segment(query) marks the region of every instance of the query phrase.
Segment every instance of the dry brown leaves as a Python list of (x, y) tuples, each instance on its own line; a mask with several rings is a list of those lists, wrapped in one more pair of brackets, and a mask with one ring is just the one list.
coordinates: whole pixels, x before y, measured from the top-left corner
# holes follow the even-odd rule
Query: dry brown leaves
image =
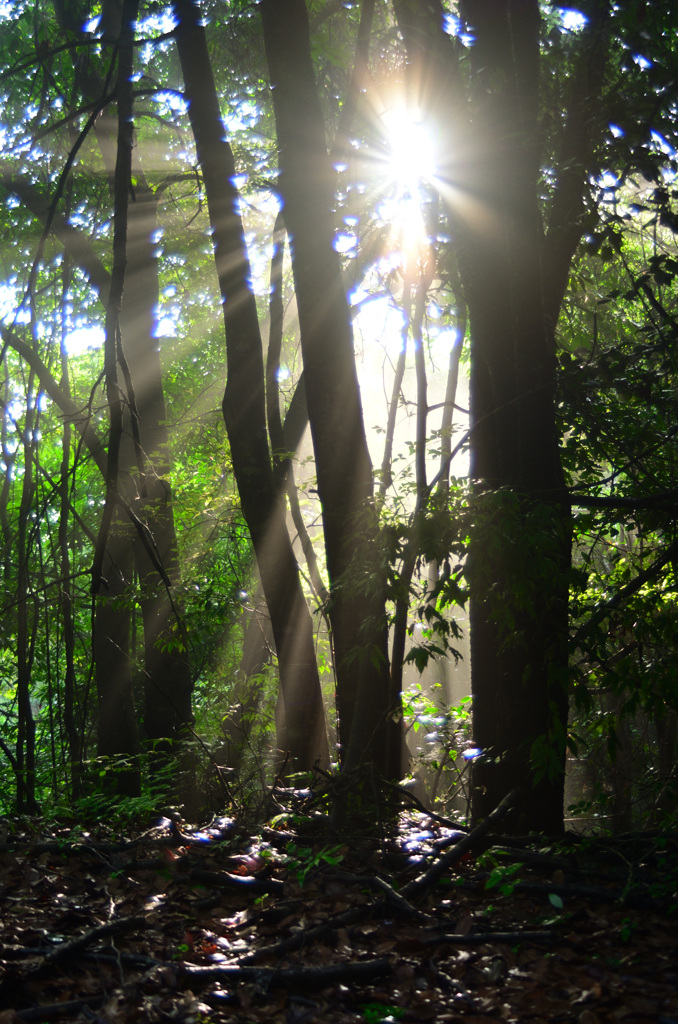
[[(553, 870), (524, 865), (510, 880), (533, 883), (530, 892), (485, 890), (486, 864), (466, 860), (413, 906), (397, 896), (417, 868), (392, 875), (375, 849), (360, 851), (351, 843), (330, 848), (323, 840), (299, 840), (294, 855), (233, 832), (225, 841), (194, 843), (158, 832), (134, 844), (85, 841), (73, 846), (54, 837), (9, 839), (0, 852), (0, 1024), (56, 1020), (87, 1022), (230, 1022), (280, 1024), (390, 1024), (394, 1022), (576, 1022), (582, 1024), (678, 1024), (678, 898), (670, 882), (677, 877), (675, 839), (663, 844), (662, 871), (653, 876), (647, 846), (634, 858), (643, 886), (630, 884), (628, 870), (620, 893), (637, 893), (634, 906), (618, 901), (615, 876), (591, 854), (583, 867), (580, 852)], [(585, 881), (600, 888), (600, 899), (568, 894), (568, 886)], [(212, 872), (209, 885), (195, 882), (195, 871)], [(257, 886), (249, 883), (244, 871), (255, 871)]]

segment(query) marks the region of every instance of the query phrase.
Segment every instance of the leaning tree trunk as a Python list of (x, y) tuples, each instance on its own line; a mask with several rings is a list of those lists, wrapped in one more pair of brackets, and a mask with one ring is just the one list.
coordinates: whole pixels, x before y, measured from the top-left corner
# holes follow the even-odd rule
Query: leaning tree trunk
[(200, 10), (194, 0), (175, 0), (176, 37), (194, 137), (205, 188), (224, 315), (227, 357), (227, 381), (223, 409), (235, 475), (244, 515), (251, 535), (275, 641), (285, 716), (285, 751), (289, 756), (288, 770), (301, 770), (329, 760), (324, 711), (313, 641), (313, 629), (272, 468), (266, 425), (265, 382), (263, 351), (236, 188), (233, 184), (235, 169), (232, 151), (226, 140)]
[(304, 0), (265, 0), (261, 5), (266, 53), (272, 86), (286, 227), (290, 238), (309, 419), (314, 449), (330, 586), (329, 614), (333, 634), (337, 683), (337, 704), (342, 760), (347, 769), (369, 760), (386, 777), (400, 776), (400, 737), (396, 708), (390, 695), (384, 577), (379, 558), (372, 467), (367, 447), (354, 356), (350, 312), (342, 279), (339, 258), (333, 247), (333, 173), (327, 152), (324, 125), (313, 72), (307, 11)]

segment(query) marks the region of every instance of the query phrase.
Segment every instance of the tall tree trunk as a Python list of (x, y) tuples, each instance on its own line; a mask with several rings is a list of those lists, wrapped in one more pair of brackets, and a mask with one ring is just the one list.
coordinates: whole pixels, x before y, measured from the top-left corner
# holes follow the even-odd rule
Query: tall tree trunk
[[(279, 493), (287, 495), (290, 513), (307, 565), (309, 583), (313, 596), (321, 605), (325, 605), (329, 597), (319, 569), (317, 557), (301, 511), (291, 455), (286, 446), (286, 433), (280, 409), (280, 398), (278, 382), (283, 339), (284, 309), (282, 289), (285, 228), (281, 210), (276, 219), (273, 240), (273, 252), (271, 262), (269, 312), (270, 323), (265, 372), (266, 380), (266, 410), (268, 429), (272, 451), (274, 473)], [(294, 445), (293, 452), (299, 446)]]
[(105, 502), (92, 565), (92, 591), (96, 601), (93, 642), (98, 700), (98, 750), (103, 757), (123, 753), (131, 760), (115, 777), (116, 789), (126, 795), (136, 795), (139, 790), (138, 737), (132, 692), (130, 637), (130, 602), (128, 594), (132, 577), (130, 552), (126, 550), (127, 520), (120, 514), (119, 497), (123, 492), (120, 455), (126, 443), (124, 385), (120, 378), (119, 355), (121, 347), (120, 314), (124, 291), (127, 257), (127, 230), (133, 142), (133, 101), (132, 88), (134, 29), (139, 0), (123, 0), (118, 48), (118, 133), (114, 183), (113, 269), (106, 305), (104, 352), (104, 377), (110, 423), (106, 470)]
[(468, 561), (474, 737), (481, 754), (474, 766), (473, 816), (481, 819), (516, 785), (523, 790), (522, 808), (514, 814), (513, 829), (562, 830), (564, 765), (568, 701), (568, 584), (571, 530), (568, 497), (560, 461), (555, 412), (555, 327), (570, 260), (583, 228), (581, 217), (589, 146), (581, 96), (592, 97), (590, 65), (601, 65), (585, 39), (570, 110), (566, 118), (555, 199), (550, 209), (549, 238), (544, 238), (540, 214), (538, 114), (540, 12), (537, 0), (506, 0), (492, 4), (471, 0), (460, 3), (460, 15), (474, 37), (468, 86), (459, 74), (460, 43), (445, 33), (441, 0), (394, 1), (422, 109), (433, 118), (439, 141), (439, 179), (453, 233), (471, 328), (471, 473), (474, 484), (474, 524)]
[[(108, 538), (110, 566), (114, 579), (113, 590), (98, 594), (97, 630), (101, 637), (100, 653), (109, 644), (127, 643), (113, 658), (96, 665), (100, 700), (109, 701), (103, 694), (110, 688), (130, 706), (118, 708), (122, 718), (130, 728), (134, 712), (129, 643), (134, 570), (137, 575), (144, 634), (143, 680), (145, 737), (152, 742), (155, 755), (151, 762), (153, 770), (160, 768), (192, 723), (192, 676), (180, 606), (174, 590), (179, 571), (169, 471), (168, 437), (160, 360), (154, 330), (158, 291), (157, 261), (153, 254), (153, 238), (157, 225), (157, 200), (139, 172), (137, 187), (127, 204), (126, 262), (125, 283), (119, 314), (120, 339), (116, 351), (118, 387), (124, 396), (123, 433), (118, 453), (117, 489), (129, 511), (116, 510)], [(131, 737), (121, 750), (130, 750)], [(132, 523), (129, 510), (138, 518)]]
[[(12, 574), (14, 533), (8, 512), (8, 506), (15, 473), (14, 469), (19, 448), (10, 439), (9, 429), (10, 419), (7, 413), (13, 398), (10, 388), (12, 377), (7, 364), (6, 354), (1, 363), (3, 372), (2, 393), (0, 404), (2, 415), (0, 427), (0, 457), (5, 467), (0, 492), (0, 529), (2, 536), (2, 578), (9, 584)], [(3, 332), (3, 344), (7, 345), (6, 336)]]
[(366, 441), (354, 356), (350, 311), (342, 279), (339, 258), (333, 247), (333, 172), (327, 153), (324, 125), (313, 72), (307, 11), (304, 0), (265, 0), (261, 5), (265, 46), (273, 94), (281, 175), (280, 184), (290, 244), (301, 335), (307, 403), (315, 456), (330, 585), (329, 613), (333, 634), (337, 680), (337, 706), (342, 757), (346, 769), (368, 761), (389, 778), (400, 776), (400, 733), (396, 709), (390, 693), (384, 577), (379, 557), (377, 520), (373, 497), (373, 472)]
[(223, 410), (242, 508), (253, 542), (265, 599), (269, 610), (278, 659), (286, 723), (286, 740), (292, 769), (302, 770), (329, 759), (324, 714), (313, 640), (312, 622), (300, 582), (298, 569), (276, 487), (266, 431), (265, 382), (263, 351), (241, 217), (238, 211), (238, 196), (233, 181), (235, 166), (232, 152), (226, 140), (199, 7), (193, 0), (175, 0), (174, 11), (178, 21), (176, 37), (191, 122), (207, 198), (225, 325), (228, 375)]
[(568, 704), (568, 595), (571, 533), (568, 496), (560, 462), (555, 410), (556, 356), (553, 324), (547, 321), (544, 304), (543, 237), (539, 205), (538, 93), (540, 17), (538, 0), (488, 5), (469, 0), (462, 4), (462, 14), (478, 35), (471, 52), (471, 141), (467, 152), (470, 189), (483, 215), (479, 228), (456, 217), (460, 246), (460, 263), (471, 323), (471, 474), (475, 487), (475, 532), (469, 557), (471, 658), (474, 739), (481, 752), (473, 772), (473, 814), (476, 819), (486, 816), (510, 788), (520, 785), (524, 799), (511, 827), (556, 832), (563, 828), (564, 769)]
[(139, 758), (140, 747), (134, 693), (130, 647), (131, 625), (130, 593), (133, 575), (133, 557), (128, 534), (128, 523), (120, 513), (115, 512), (108, 534), (102, 570), (103, 586), (96, 598), (93, 637), (93, 655), (97, 693), (97, 749), (100, 756), (113, 761), (123, 757), (127, 766), (117, 768), (111, 781), (117, 793), (124, 796), (139, 796), (141, 785)]

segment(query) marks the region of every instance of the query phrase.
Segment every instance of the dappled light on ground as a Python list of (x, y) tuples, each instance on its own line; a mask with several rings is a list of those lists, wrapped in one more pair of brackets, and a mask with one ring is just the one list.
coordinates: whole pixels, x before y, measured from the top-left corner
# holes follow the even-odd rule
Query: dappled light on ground
[(24, 821), (13, 825), (1, 848), (3, 887), (1, 896), (0, 1021), (230, 1021), (300, 1024), (411, 1021), (576, 1021), (580, 1024), (678, 1022), (676, 835), (629, 836), (609, 841), (573, 838), (558, 843), (469, 834), (453, 823), (412, 811), (403, 817), (397, 837), (368, 841), (296, 814), (279, 815), (254, 836), (234, 822), (198, 829), (168, 820), (142, 834), (122, 838), (103, 826), (85, 837), (69, 828), (56, 828), (51, 836), (32, 833)]

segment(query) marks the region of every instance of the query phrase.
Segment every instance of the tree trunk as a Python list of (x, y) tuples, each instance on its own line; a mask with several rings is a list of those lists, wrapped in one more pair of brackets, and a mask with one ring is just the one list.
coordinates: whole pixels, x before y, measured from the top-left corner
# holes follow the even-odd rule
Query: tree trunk
[[(135, 156), (132, 146), (132, 98), (129, 77), (133, 64), (130, 16), (134, 7), (104, 0), (100, 29), (109, 60), (114, 47), (120, 46), (119, 60), (123, 65), (118, 100), (126, 106), (117, 143), (115, 118), (109, 108), (96, 120), (96, 137), (110, 186), (113, 191), (120, 146), (129, 147), (118, 187), (118, 207), (124, 206), (125, 237), (118, 255), (118, 268), (124, 267), (124, 289), (113, 273), (121, 337), (109, 357), (115, 365), (116, 389), (121, 397), (123, 427), (119, 453), (116, 486), (129, 511), (113, 513), (108, 567), (114, 598), (100, 592), (96, 615), (97, 649), (110, 655), (105, 664), (97, 664), (98, 692), (109, 711), (111, 702), (128, 701), (130, 706), (117, 708), (117, 735), (126, 734), (135, 715), (129, 649), (112, 651), (121, 640), (130, 637), (133, 567), (138, 575), (144, 632), (144, 726), (146, 737), (167, 752), (193, 721), (191, 704), (193, 681), (182, 623), (180, 603), (172, 587), (178, 579), (177, 544), (169, 476), (168, 437), (158, 342), (154, 336), (155, 316), (159, 295), (154, 236), (157, 226), (157, 199), (145, 181), (142, 167), (134, 166), (135, 187), (131, 189), (130, 172)], [(54, 213), (52, 225), (74, 262), (82, 266), (108, 308), (112, 283), (86, 239)], [(86, 101), (95, 103), (105, 91), (99, 62), (86, 51), (78, 68), (77, 82)], [(85, 10), (75, 5), (66, 7), (55, 1), (56, 13), (62, 30), (82, 41)], [(45, 218), (44, 204), (34, 188), (23, 182), (13, 183), (24, 203), (41, 219)], [(137, 742), (129, 731), (119, 754), (136, 748)], [(105, 475), (106, 461), (97, 460)], [(124, 46), (120, 45), (122, 29), (126, 33)], [(138, 518), (136, 524), (130, 519), (129, 510)]]
[[(77, 698), (77, 680), (75, 662), (75, 637), (74, 596), (71, 575), (71, 553), (69, 543), (69, 527), (71, 506), (69, 488), (71, 465), (72, 424), (68, 419), (64, 419), (61, 447), (62, 454), (59, 478), (59, 508), (58, 541), (60, 582), (59, 589), (59, 603), (61, 612), (63, 641), (63, 708), (64, 726), (68, 742), (68, 773), (70, 780), (72, 801), (78, 800), (82, 794), (83, 750), (83, 736)], [(66, 301), (71, 279), (71, 260), (66, 256), (63, 269), (62, 330), (60, 349), (61, 381), (66, 396), (71, 400), (68, 356), (66, 346)]]
[(130, 651), (131, 619), (130, 596), (133, 572), (133, 554), (129, 539), (129, 523), (117, 512), (114, 516), (109, 530), (102, 570), (105, 585), (96, 598), (93, 638), (93, 655), (97, 693), (97, 714), (98, 720), (97, 743), (98, 755), (112, 762), (122, 758), (126, 764), (113, 769), (111, 783), (116, 792), (123, 796), (139, 796), (141, 787), (139, 756), (139, 737), (133, 687), (132, 664)]
[[(474, 515), (467, 571), (470, 588), (470, 628), (474, 739), (481, 753), (473, 768), (473, 818), (484, 818), (514, 786), (523, 790), (523, 804), (513, 815), (512, 829), (562, 830), (567, 698), (568, 581), (571, 531), (568, 498), (560, 462), (555, 412), (555, 324), (560, 301), (552, 284), (555, 268), (547, 258), (539, 205), (538, 91), (540, 16), (537, 0), (506, 0), (492, 4), (469, 0), (460, 5), (461, 18), (473, 35), (470, 85), (464, 85), (458, 66), (460, 43), (443, 32), (443, 8), (439, 0), (395, 1), (398, 22), (406, 42), (412, 82), (422, 111), (434, 119), (438, 140), (439, 178), (451, 225), (470, 322), (471, 344), (471, 469)], [(562, 253), (556, 262), (562, 277)]]
[(128, 235), (126, 284), (120, 318), (123, 350), (134, 392), (130, 398), (130, 416), (137, 416), (137, 426), (143, 457), (143, 474), (139, 473), (130, 447), (127, 454), (131, 464), (124, 467), (130, 475), (130, 502), (147, 528), (143, 535), (129, 525), (139, 583), (144, 636), (144, 725), (147, 738), (168, 748), (185, 734), (193, 721), (192, 706), (193, 681), (180, 605), (174, 587), (179, 577), (179, 570), (169, 470), (168, 433), (158, 341), (154, 336), (155, 312), (159, 298), (157, 260), (154, 254), (154, 235), (157, 228), (157, 199), (150, 189), (140, 182), (128, 207)]
[(265, 378), (261, 339), (236, 189), (233, 183), (235, 168), (232, 151), (226, 141), (199, 8), (192, 0), (175, 0), (174, 11), (178, 21), (176, 36), (190, 117), (207, 198), (225, 325), (228, 375), (223, 410), (243, 512), (252, 538), (275, 641), (286, 722), (286, 751), (290, 756), (289, 770), (304, 770), (329, 760), (323, 705), (314, 649), (312, 623), (299, 578), (298, 569), (274, 479), (266, 429)]
[(22, 483), (17, 534), (17, 591), (16, 596), (17, 612), (16, 635), (17, 659), (17, 728), (16, 751), (17, 779), (17, 813), (38, 814), (39, 808), (36, 800), (35, 747), (36, 726), (30, 695), (33, 658), (33, 646), (31, 635), (35, 633), (29, 621), (30, 601), (29, 569), (30, 529), (34, 507), (35, 485), (35, 467), (38, 406), (34, 383), (35, 377), (31, 371), (26, 390), (26, 409), (22, 443), (24, 470)]
[(333, 634), (337, 680), (337, 705), (342, 760), (347, 769), (369, 760), (386, 777), (400, 776), (400, 729), (396, 723), (397, 711), (390, 696), (384, 577), (379, 557), (377, 520), (373, 497), (373, 472), (366, 441), (354, 356), (350, 312), (341, 274), (339, 258), (333, 247), (333, 171), (328, 157), (323, 120), (312, 67), (307, 9), (303, 0), (265, 0), (261, 5), (265, 45), (273, 95), (279, 153), (281, 191), (290, 243), (300, 328), (307, 403), (315, 457), (330, 586), (329, 613)]
[(460, 241), (460, 267), (467, 298), (471, 328), (471, 474), (475, 488), (475, 526), (468, 567), (471, 590), (470, 625), (474, 739), (481, 752), (473, 772), (473, 817), (484, 818), (509, 790), (519, 785), (524, 797), (510, 827), (558, 832), (563, 826), (564, 767), (568, 702), (568, 594), (571, 532), (568, 497), (560, 462), (555, 410), (556, 355), (553, 323), (548, 325), (544, 307), (543, 238), (539, 207), (538, 94), (540, 13), (537, 0), (488, 6), (473, 0), (462, 5), (463, 15), (478, 34), (471, 52), (471, 139), (468, 182), (483, 215), (477, 227), (456, 217)]
[(158, 345), (154, 332), (158, 290), (157, 262), (153, 254), (157, 201), (139, 171), (137, 187), (127, 206), (126, 272), (119, 317), (120, 337), (116, 354), (118, 386), (124, 396), (123, 434), (119, 448), (116, 490), (127, 508), (115, 511), (107, 542), (113, 591), (99, 592), (96, 623), (99, 639), (97, 650), (105, 662), (95, 659), (101, 719), (100, 752), (108, 751), (113, 741), (105, 736), (111, 701), (117, 704), (119, 753), (135, 750), (137, 733), (131, 672), (130, 629), (134, 570), (138, 579), (144, 636), (143, 681), (144, 706), (142, 731), (153, 747), (152, 773), (162, 768), (178, 741), (185, 738), (193, 721), (192, 706), (193, 681), (180, 605), (174, 590), (179, 571), (169, 471), (168, 435)]

